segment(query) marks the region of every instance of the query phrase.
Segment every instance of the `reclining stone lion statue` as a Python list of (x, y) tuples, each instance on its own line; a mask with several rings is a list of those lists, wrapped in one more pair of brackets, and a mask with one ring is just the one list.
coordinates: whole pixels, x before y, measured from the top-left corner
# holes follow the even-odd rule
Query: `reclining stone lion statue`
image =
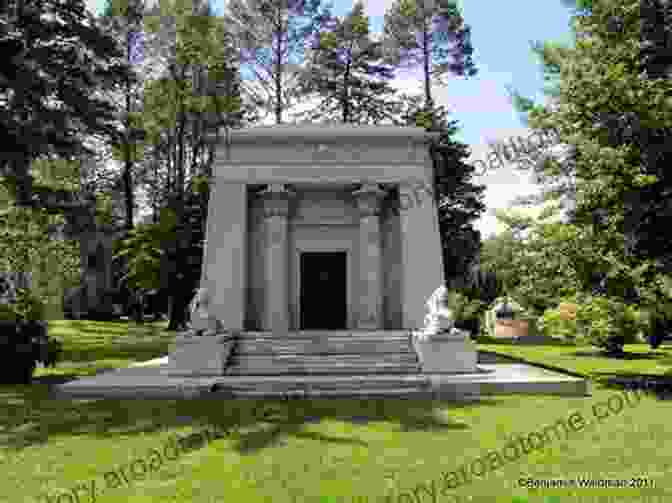
[(211, 296), (205, 287), (199, 287), (189, 305), (191, 331), (196, 335), (215, 335), (224, 331), (224, 325), (221, 320), (217, 319), (209, 310)]

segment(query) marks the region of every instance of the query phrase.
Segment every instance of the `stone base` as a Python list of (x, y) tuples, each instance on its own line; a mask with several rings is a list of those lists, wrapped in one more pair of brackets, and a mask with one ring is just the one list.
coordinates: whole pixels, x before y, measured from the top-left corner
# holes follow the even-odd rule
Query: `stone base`
[(211, 336), (179, 335), (175, 338), (174, 347), (169, 356), (167, 369), (169, 375), (180, 375), (219, 376), (224, 375), (227, 362), (235, 341), (235, 334), (227, 333)]
[(427, 339), (412, 337), (413, 347), (420, 361), (422, 372), (427, 373), (473, 373), (478, 371), (477, 364), (477, 347), (466, 331), (453, 329), (453, 331), (436, 334), (431, 336)]

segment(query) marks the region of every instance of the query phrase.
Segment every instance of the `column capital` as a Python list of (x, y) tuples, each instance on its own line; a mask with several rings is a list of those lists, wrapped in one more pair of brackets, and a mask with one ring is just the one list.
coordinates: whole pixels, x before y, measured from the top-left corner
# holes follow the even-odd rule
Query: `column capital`
[(282, 216), (285, 217), (289, 216), (291, 200), (296, 193), (283, 184), (269, 184), (266, 189), (265, 189), (258, 194), (263, 201), (263, 207), (264, 217)]
[(381, 189), (378, 184), (366, 183), (361, 185), (361, 187), (353, 192), (356, 199), (357, 206), (360, 212), (363, 217), (379, 215), (382, 209), (381, 202), (388, 192)]

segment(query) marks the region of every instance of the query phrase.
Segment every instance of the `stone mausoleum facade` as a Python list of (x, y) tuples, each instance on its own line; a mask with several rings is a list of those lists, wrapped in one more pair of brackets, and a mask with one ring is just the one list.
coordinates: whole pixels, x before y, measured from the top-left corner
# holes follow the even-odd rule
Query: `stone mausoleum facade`
[(380, 330), (413, 329), (423, 326), (426, 299), (444, 282), (436, 205), (431, 193), (433, 174), (426, 141), (431, 134), (414, 127), (327, 125), (287, 126), (283, 125), (232, 130), (227, 141), (221, 133), (217, 141), (208, 214), (202, 284), (208, 291), (211, 312), (230, 330), (260, 330), (281, 333), (303, 330)]

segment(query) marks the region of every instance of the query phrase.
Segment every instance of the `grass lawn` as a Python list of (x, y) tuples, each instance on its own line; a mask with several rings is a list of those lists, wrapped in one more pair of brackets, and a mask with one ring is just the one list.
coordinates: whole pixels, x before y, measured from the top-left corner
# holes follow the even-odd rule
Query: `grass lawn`
[[(526, 497), (530, 503), (607, 501), (650, 502), (672, 501), (672, 489), (666, 477), (672, 470), (670, 423), (672, 402), (629, 393), (630, 403), (619, 412), (600, 408), (600, 414), (608, 416), (598, 424), (591, 407), (626, 393), (596, 385), (592, 398), (573, 398), (533, 395), (517, 395), (489, 398), (473, 404), (396, 400), (326, 400), (275, 402), (209, 400), (183, 401), (56, 400), (49, 396), (46, 381), (51, 375), (88, 375), (99, 369), (118, 367), (164, 355), (173, 336), (162, 332), (165, 322), (140, 327), (123, 323), (53, 322), (49, 333), (62, 337), (65, 345), (64, 363), (55, 369), (39, 369), (33, 386), (0, 386), (0, 502), (166, 502), (323, 503), (340, 501), (358, 503), (512, 502), (514, 496)], [(580, 432), (553, 441), (443, 495), (442, 476), (494, 451), (500, 452), (515, 435), (528, 435), (573, 414), (579, 414), (590, 424)], [(655, 352), (664, 356), (615, 362), (596, 356), (571, 356), (578, 348), (495, 346), (480, 348), (532, 359), (591, 375), (606, 372), (662, 373), (671, 353), (665, 346)], [(518, 479), (571, 479), (581, 477), (592, 479), (648, 478), (655, 486), (649, 489), (529, 489), (519, 487)], [(222, 434), (183, 451), (166, 450), (168, 440), (208, 429)], [(426, 490), (410, 495), (419, 483), (431, 488), (433, 481), (438, 492), (435, 499)], [(645, 354), (646, 346), (625, 349)]]
[(563, 346), (480, 344), (479, 349), (513, 357), (553, 368), (564, 369), (600, 381), (609, 376), (616, 375), (651, 375), (672, 377), (672, 346), (668, 345), (659, 346), (656, 350), (652, 350), (648, 344), (624, 344), (624, 358), (608, 358), (600, 354), (599, 348), (588, 346)]

